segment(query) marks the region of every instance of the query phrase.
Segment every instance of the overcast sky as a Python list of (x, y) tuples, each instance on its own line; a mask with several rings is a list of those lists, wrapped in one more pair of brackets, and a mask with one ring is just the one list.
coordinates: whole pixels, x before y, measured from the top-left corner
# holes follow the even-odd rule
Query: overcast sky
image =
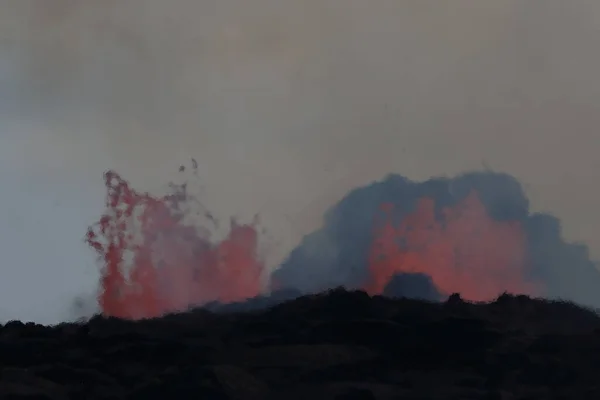
[(281, 242), (271, 261), (275, 262), (306, 233), (317, 226), (324, 211), (350, 189), (396, 171), (416, 180), (488, 167), (516, 175), (526, 186), (534, 210), (548, 211), (562, 218), (566, 238), (588, 243), (595, 257), (600, 258), (599, 168), (600, 72), (600, 3), (593, 0), (166, 0), (0, 0), (0, 221), (0, 253), (0, 320), (15, 318), (51, 323), (71, 317), (70, 303), (76, 295), (91, 295), (97, 283), (93, 254), (82, 241), (86, 229), (103, 211), (102, 171), (113, 167), (140, 189), (161, 191), (183, 161), (194, 156), (199, 162), (204, 201), (218, 216), (262, 214), (265, 227)]

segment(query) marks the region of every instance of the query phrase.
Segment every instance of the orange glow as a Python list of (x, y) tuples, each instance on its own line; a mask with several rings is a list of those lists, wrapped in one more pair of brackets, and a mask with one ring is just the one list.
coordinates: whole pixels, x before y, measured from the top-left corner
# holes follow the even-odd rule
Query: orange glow
[[(100, 255), (102, 268), (99, 303), (104, 315), (132, 319), (150, 318), (214, 301), (227, 302), (241, 301), (260, 295), (263, 291), (262, 278), (266, 268), (257, 253), (258, 234), (254, 224), (241, 225), (232, 220), (228, 235), (215, 244), (197, 227), (185, 222), (185, 212), (181, 211), (189, 200), (184, 186), (176, 187), (173, 194), (159, 198), (136, 192), (114, 171), (104, 174), (107, 191), (106, 211), (98, 223), (88, 230), (86, 240)], [(361, 286), (370, 294), (380, 294), (396, 273), (421, 273), (430, 276), (434, 285), (443, 294), (460, 293), (465, 299), (479, 301), (490, 300), (504, 291), (534, 295), (541, 293), (541, 284), (528, 281), (527, 238), (520, 221), (497, 221), (490, 216), (475, 190), (455, 205), (436, 211), (435, 200), (425, 197), (419, 199), (411, 213), (404, 215), (398, 226), (393, 224), (394, 204), (384, 204), (380, 207), (384, 218), (377, 222), (372, 238), (368, 263), (369, 279)], [(271, 282), (271, 289), (279, 288), (276, 282)]]
[(107, 211), (98, 223), (88, 231), (86, 240), (100, 255), (103, 265), (99, 298), (100, 307), (105, 315), (134, 319), (155, 317), (171, 311), (184, 310), (190, 306), (215, 301), (230, 302), (243, 300), (260, 294), (263, 265), (257, 256), (258, 236), (254, 226), (231, 223), (229, 235), (219, 243), (213, 244), (194, 227), (185, 224), (178, 206), (185, 201), (185, 193), (158, 198), (136, 192), (117, 173), (109, 172), (104, 176), (107, 189)]
[(477, 193), (473, 191), (455, 206), (444, 208), (436, 220), (435, 211), (435, 201), (430, 198), (422, 198), (418, 200), (414, 211), (405, 217), (397, 227), (392, 224), (393, 204), (384, 204), (381, 208), (386, 220), (377, 226), (369, 257), (370, 280), (364, 288), (371, 294), (380, 294), (396, 272), (428, 274), (438, 289), (445, 294), (458, 292), (466, 299), (477, 301), (489, 300), (503, 292), (537, 294), (539, 286), (526, 280), (527, 264), (527, 237), (519, 221), (498, 221), (489, 216)]

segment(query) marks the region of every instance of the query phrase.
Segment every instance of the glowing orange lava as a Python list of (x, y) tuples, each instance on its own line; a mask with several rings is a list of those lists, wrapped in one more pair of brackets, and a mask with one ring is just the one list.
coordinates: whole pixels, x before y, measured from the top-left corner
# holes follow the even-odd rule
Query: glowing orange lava
[(392, 224), (393, 204), (382, 205), (385, 221), (377, 227), (369, 258), (370, 281), (365, 288), (371, 294), (382, 293), (386, 285), (396, 272), (428, 274), (439, 290), (447, 295), (458, 291), (465, 299), (477, 301), (489, 300), (503, 292), (534, 294), (538, 292), (539, 286), (527, 280), (527, 237), (519, 221), (498, 221), (489, 216), (477, 193), (473, 191), (455, 206), (444, 208), (436, 220), (435, 213), (435, 200), (428, 198), (419, 199), (413, 212), (405, 216), (397, 227)]
[[(191, 203), (185, 185), (175, 186), (172, 194), (159, 198), (135, 191), (116, 172), (106, 172), (105, 177), (107, 192), (106, 211), (98, 223), (88, 230), (86, 240), (100, 255), (102, 264), (99, 303), (104, 315), (131, 319), (150, 318), (214, 301), (227, 302), (241, 301), (262, 294), (264, 265), (257, 253), (258, 234), (254, 224), (241, 225), (232, 220), (228, 235), (216, 244), (194, 224), (184, 221), (189, 212), (183, 209)], [(396, 272), (428, 274), (439, 291), (445, 294), (458, 292), (466, 299), (480, 301), (489, 300), (504, 291), (534, 295), (540, 293), (541, 286), (528, 280), (527, 237), (520, 221), (497, 221), (489, 215), (477, 192), (473, 191), (455, 206), (443, 208), (436, 216), (435, 200), (428, 198), (419, 199), (413, 212), (403, 217), (399, 225), (393, 225), (394, 205), (386, 204), (381, 207), (385, 219), (378, 223), (374, 233), (368, 262), (369, 278), (363, 287), (369, 294), (381, 294)], [(271, 290), (277, 283), (271, 282)]]
[(158, 198), (136, 192), (115, 172), (106, 172), (105, 183), (108, 191), (106, 205), (107, 211), (96, 225), (88, 230), (86, 240), (99, 254), (103, 263), (99, 301), (102, 312), (106, 315), (132, 319), (148, 318), (212, 301), (230, 302), (243, 300), (260, 294), (263, 264), (257, 255), (258, 237), (254, 225), (239, 225), (232, 220), (229, 235), (223, 240), (215, 245), (194, 226), (184, 223), (185, 214), (180, 207), (186, 200), (185, 186), (168, 197)]

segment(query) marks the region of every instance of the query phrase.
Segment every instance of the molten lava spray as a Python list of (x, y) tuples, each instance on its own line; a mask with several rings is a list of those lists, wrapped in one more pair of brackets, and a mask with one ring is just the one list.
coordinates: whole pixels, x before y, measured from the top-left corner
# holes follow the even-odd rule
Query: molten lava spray
[(533, 294), (539, 289), (527, 280), (527, 237), (520, 221), (496, 221), (489, 216), (476, 191), (472, 191), (469, 195), (452, 207), (444, 207), (436, 217), (435, 200), (431, 198), (419, 198), (413, 212), (405, 216), (397, 228), (393, 223), (394, 204), (386, 204), (381, 207), (384, 215), (383, 223), (377, 227), (369, 259), (370, 282), (366, 286), (368, 293), (381, 294), (396, 273), (421, 273), (429, 275), (434, 285), (444, 294), (458, 292), (467, 299), (485, 301), (504, 291)]
[(258, 238), (254, 225), (240, 225), (232, 220), (229, 234), (225, 239), (215, 244), (210, 241), (207, 233), (185, 221), (184, 207), (189, 200), (185, 185), (174, 187), (175, 192), (162, 198), (156, 198), (136, 192), (116, 172), (106, 172), (105, 177), (107, 192), (106, 211), (98, 223), (88, 230), (87, 241), (100, 255), (103, 263), (99, 301), (102, 312), (106, 315), (135, 319), (159, 316), (170, 311), (183, 310), (193, 305), (199, 305), (215, 300), (226, 302), (240, 301), (260, 294), (263, 265), (257, 254)]
[(258, 254), (258, 235), (255, 224), (241, 225), (232, 220), (228, 235), (221, 241), (211, 241), (208, 231), (189, 220), (191, 198), (183, 185), (171, 185), (174, 192), (159, 199), (136, 191), (114, 171), (105, 174), (107, 192), (106, 211), (98, 223), (88, 230), (87, 241), (99, 254), (103, 265), (99, 302), (104, 315), (135, 319), (150, 317), (214, 301), (225, 302), (242, 301), (259, 295), (266, 289), (292, 289), (305, 294), (340, 286), (363, 289), (371, 294), (404, 295), (435, 299), (457, 291), (468, 300), (490, 300), (504, 291), (572, 299), (587, 304), (599, 304), (600, 275), (588, 256), (585, 247), (566, 243), (561, 239), (559, 222), (551, 216), (529, 213), (527, 199), (517, 181), (508, 175), (488, 172), (467, 174), (451, 179), (434, 179), (424, 182), (414, 182), (397, 175), (351, 192), (326, 214), (323, 228), (305, 237), (302, 242), (270, 276), (271, 287), (262, 285), (265, 268)]

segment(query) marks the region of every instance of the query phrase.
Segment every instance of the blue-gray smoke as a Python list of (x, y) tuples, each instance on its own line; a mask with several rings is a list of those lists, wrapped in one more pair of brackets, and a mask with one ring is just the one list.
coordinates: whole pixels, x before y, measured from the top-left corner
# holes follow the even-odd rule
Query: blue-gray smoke
[[(464, 199), (473, 189), (477, 191), (489, 214), (497, 220), (518, 220), (522, 222), (528, 239), (528, 251), (529, 267), (526, 278), (542, 282), (545, 287), (544, 296), (554, 298), (558, 297), (575, 301), (587, 305), (600, 305), (600, 274), (590, 257), (586, 246), (565, 242), (561, 235), (560, 220), (550, 215), (530, 212), (528, 200), (519, 182), (510, 175), (493, 172), (473, 172), (450, 178), (436, 178), (421, 182), (415, 182), (396, 174), (389, 175), (384, 180), (353, 190), (326, 213), (324, 227), (305, 237), (273, 275), (275, 282), (283, 287), (293, 287), (303, 292), (313, 292), (340, 286), (358, 289), (367, 277), (368, 254), (376, 215), (382, 203), (391, 203), (396, 206), (394, 216), (397, 222), (413, 210), (417, 200), (422, 197), (434, 197), (437, 211)], [(427, 285), (422, 285), (423, 290), (431, 290)], [(400, 287), (408, 284), (400, 282)], [(398, 292), (390, 288), (392, 294)], [(432, 297), (424, 293), (422, 297)]]

